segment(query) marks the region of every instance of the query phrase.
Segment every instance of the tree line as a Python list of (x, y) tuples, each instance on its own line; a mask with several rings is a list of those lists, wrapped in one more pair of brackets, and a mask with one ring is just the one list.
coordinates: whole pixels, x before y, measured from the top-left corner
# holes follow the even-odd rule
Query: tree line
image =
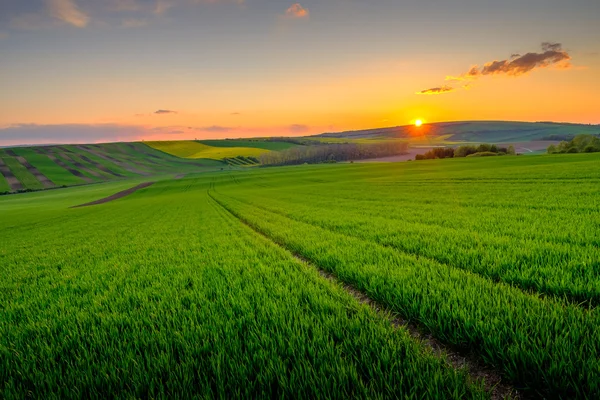
[(448, 147), (444, 148), (434, 148), (423, 154), (417, 154), (415, 160), (437, 159), (467, 157), (488, 156), (509, 155), (514, 155), (516, 154), (514, 146), (511, 145), (507, 147), (499, 147), (494, 144), (481, 144), (477, 146), (473, 145), (466, 145), (455, 148)]
[(286, 150), (265, 153), (260, 156), (260, 162), (265, 165), (294, 165), (307, 163), (311, 164), (316, 163), (328, 163), (385, 157), (397, 155), (407, 154), (408, 150), (408, 144), (399, 142), (380, 142), (382, 143), (364, 144), (347, 143), (341, 144), (330, 144), (294, 147)]
[(556, 145), (550, 145), (547, 149), (547, 154), (574, 153), (587, 153), (600, 152), (600, 135), (581, 134), (576, 136), (571, 141), (563, 141)]

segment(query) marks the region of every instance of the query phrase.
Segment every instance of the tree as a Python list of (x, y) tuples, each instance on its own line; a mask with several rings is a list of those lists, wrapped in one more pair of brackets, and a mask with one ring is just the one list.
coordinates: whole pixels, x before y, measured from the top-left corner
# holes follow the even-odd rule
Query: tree
[(510, 155), (515, 155), (516, 153), (515, 149), (513, 145), (510, 145), (507, 149), (507, 154)]

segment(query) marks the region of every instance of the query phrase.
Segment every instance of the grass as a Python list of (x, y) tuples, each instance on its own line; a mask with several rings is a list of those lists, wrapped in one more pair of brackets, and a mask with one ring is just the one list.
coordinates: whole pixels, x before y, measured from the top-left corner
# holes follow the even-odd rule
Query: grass
[(0, 193), (6, 193), (10, 191), (10, 187), (8, 184), (8, 183), (2, 174), (0, 174)]
[(587, 155), (562, 160), (545, 156), (505, 159), (431, 161), (419, 165), (331, 166), (329, 170), (299, 167), (236, 176), (234, 186), (215, 183), (214, 198), (239, 218), (276, 242), (325, 269), (406, 317), (418, 321), (440, 339), (452, 345), (477, 351), (486, 362), (501, 369), (507, 378), (517, 385), (548, 396), (578, 397), (600, 393), (600, 361), (596, 356), (600, 350), (600, 320), (596, 310), (600, 272), (597, 228), (599, 205), (591, 200), (600, 194), (599, 156)]
[(422, 398), (425, 392), (432, 398), (487, 398), (480, 388), (469, 383), (464, 373), (453, 369), (415, 342), (406, 331), (396, 331), (387, 321), (281, 249), (240, 224), (206, 195), (213, 176), (158, 184), (121, 200), (101, 206), (72, 210), (68, 206), (119, 190), (115, 183), (72, 189), (66, 197), (55, 191), (24, 196), (26, 210), (20, 211), (18, 201), (0, 201), (0, 211), (10, 211), (8, 218), (0, 220), (2, 280), (0, 294), (0, 391), (5, 399), (28, 393), (42, 397), (106, 397), (118, 392), (123, 397), (228, 398), (322, 397), (343, 398)]
[(115, 202), (76, 210), (68, 207), (107, 196), (136, 184), (143, 179), (0, 197), (0, 353), (0, 397), (21, 397), (28, 392), (38, 397), (105, 397), (117, 392), (127, 397), (471, 398), (489, 396), (466, 376), (423, 348), (403, 327), (394, 328), (384, 317), (358, 302), (341, 287), (319, 276), (319, 267), (417, 325), (444, 344), (473, 354), (531, 397), (562, 398), (596, 398), (600, 396), (600, 316), (598, 309), (600, 278), (600, 154), (577, 154), (552, 156), (469, 158), (390, 164), (343, 164), (209, 171), (177, 181), (157, 176), (158, 183)]
[(159, 142), (143, 142), (147, 145), (155, 149), (178, 157), (196, 159), (207, 159), (220, 160), (224, 158), (234, 158), (238, 156), (252, 156), (257, 157), (261, 154), (270, 150), (257, 148), (245, 147), (224, 147), (208, 146), (199, 142), (193, 141), (161, 141)]

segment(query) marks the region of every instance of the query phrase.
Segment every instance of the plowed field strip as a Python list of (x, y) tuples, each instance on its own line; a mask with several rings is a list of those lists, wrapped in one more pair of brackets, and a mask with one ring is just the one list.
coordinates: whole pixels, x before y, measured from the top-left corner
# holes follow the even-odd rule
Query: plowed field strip
[(9, 185), (12, 191), (15, 191), (23, 189), (23, 185), (21, 183), (14, 175), (10, 169), (4, 162), (0, 157), (0, 172), (4, 177)]

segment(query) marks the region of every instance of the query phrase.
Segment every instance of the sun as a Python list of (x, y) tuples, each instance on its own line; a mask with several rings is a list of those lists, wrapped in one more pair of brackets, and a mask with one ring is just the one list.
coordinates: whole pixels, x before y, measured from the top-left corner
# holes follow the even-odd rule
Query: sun
[(415, 126), (417, 127), (421, 127), (423, 125), (423, 121), (421, 119), (417, 119), (415, 122)]

